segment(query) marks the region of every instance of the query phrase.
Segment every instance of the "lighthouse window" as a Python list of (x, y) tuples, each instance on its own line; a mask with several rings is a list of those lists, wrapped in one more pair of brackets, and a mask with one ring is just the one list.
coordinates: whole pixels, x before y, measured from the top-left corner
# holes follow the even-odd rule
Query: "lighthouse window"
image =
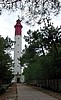
[(18, 45), (19, 47), (19, 44)]
[(19, 54), (19, 51), (18, 52)]
[(19, 59), (18, 57), (17, 59)]
[(19, 39), (19, 38), (18, 37), (18, 39)]

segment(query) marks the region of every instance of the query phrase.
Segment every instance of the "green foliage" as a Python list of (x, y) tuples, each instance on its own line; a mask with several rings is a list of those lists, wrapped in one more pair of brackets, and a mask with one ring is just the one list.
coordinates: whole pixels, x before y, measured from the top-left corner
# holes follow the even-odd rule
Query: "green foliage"
[(13, 77), (12, 71), (13, 72), (11, 69), (12, 65), (12, 61), (13, 61), (9, 54), (5, 52), (6, 48), (6, 40), (2, 37), (0, 37), (0, 81), (2, 81), (2, 83), (10, 83)]
[(53, 14), (55, 15), (59, 14), (61, 6), (60, 7), (60, 3), (59, 0), (12, 0), (14, 1), (10, 0), (1, 0), (0, 3), (0, 14), (1, 14), (3, 10), (1, 9), (6, 9), (11, 12), (11, 11), (15, 11), (19, 9), (21, 11), (22, 17), (21, 15), (21, 20), (23, 20), (27, 23), (26, 24), (30, 25), (31, 24), (34, 26), (35, 23), (40, 24), (41, 24), (41, 23), (45, 17), (51, 16), (50, 15), (51, 13), (55, 13)]
[(55, 28), (48, 19), (46, 20), (44, 20), (44, 24), (43, 28), (41, 28), (40, 32), (39, 30), (32, 32), (30, 29), (27, 33), (27, 36), (24, 36), (25, 41), (28, 43), (28, 47), (27, 45), (23, 53), (23, 55), (20, 60), (20, 61), (22, 65), (26, 65), (25, 69), (24, 67), (24, 72), (22, 73), (26, 76), (25, 77), (26, 82), (32, 82), (33, 80), (37, 80), (37, 82), (40, 80), (44, 80), (55, 79), (59, 79), (61, 76), (61, 27), (58, 28), (58, 27)]

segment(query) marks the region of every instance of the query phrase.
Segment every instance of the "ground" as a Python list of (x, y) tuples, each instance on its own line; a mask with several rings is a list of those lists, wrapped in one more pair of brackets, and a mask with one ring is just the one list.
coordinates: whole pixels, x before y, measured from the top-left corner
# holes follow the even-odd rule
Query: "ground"
[[(0, 100), (17, 100), (17, 84), (12, 84), (8, 89), (3, 95), (0, 95)], [(52, 96), (58, 98), (56, 99), (61, 100), (61, 93), (51, 92), (53, 91), (43, 89), (43, 88), (32, 86), (31, 87), (45, 93)]]
[(0, 95), (0, 100), (17, 100), (17, 92), (16, 94), (17, 91), (16, 84), (12, 84), (6, 91), (4, 94)]
[(49, 95), (54, 97), (58, 99), (59, 100), (61, 100), (61, 93), (54, 92), (50, 90), (45, 89), (40, 87), (32, 86), (33, 88), (38, 90)]

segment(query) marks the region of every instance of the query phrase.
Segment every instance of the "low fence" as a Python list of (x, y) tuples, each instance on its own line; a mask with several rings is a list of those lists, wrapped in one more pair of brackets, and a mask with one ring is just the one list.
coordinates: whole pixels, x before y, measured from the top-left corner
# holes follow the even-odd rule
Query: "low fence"
[(43, 80), (33, 80), (30, 84), (40, 87), (44, 88), (57, 92), (61, 92), (61, 79), (50, 79), (46, 80), (47, 79)]

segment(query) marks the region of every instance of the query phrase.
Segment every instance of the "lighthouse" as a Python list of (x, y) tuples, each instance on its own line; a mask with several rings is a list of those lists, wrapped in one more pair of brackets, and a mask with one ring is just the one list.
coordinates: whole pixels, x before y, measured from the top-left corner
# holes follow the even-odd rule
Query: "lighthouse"
[(21, 56), (22, 46), (22, 27), (20, 19), (19, 18), (16, 22), (16, 25), (14, 26), (15, 30), (15, 40), (14, 53), (14, 73), (15, 77), (13, 78), (15, 78), (15, 82), (21, 82), (21, 65), (19, 63), (21, 62), (18, 60)]

